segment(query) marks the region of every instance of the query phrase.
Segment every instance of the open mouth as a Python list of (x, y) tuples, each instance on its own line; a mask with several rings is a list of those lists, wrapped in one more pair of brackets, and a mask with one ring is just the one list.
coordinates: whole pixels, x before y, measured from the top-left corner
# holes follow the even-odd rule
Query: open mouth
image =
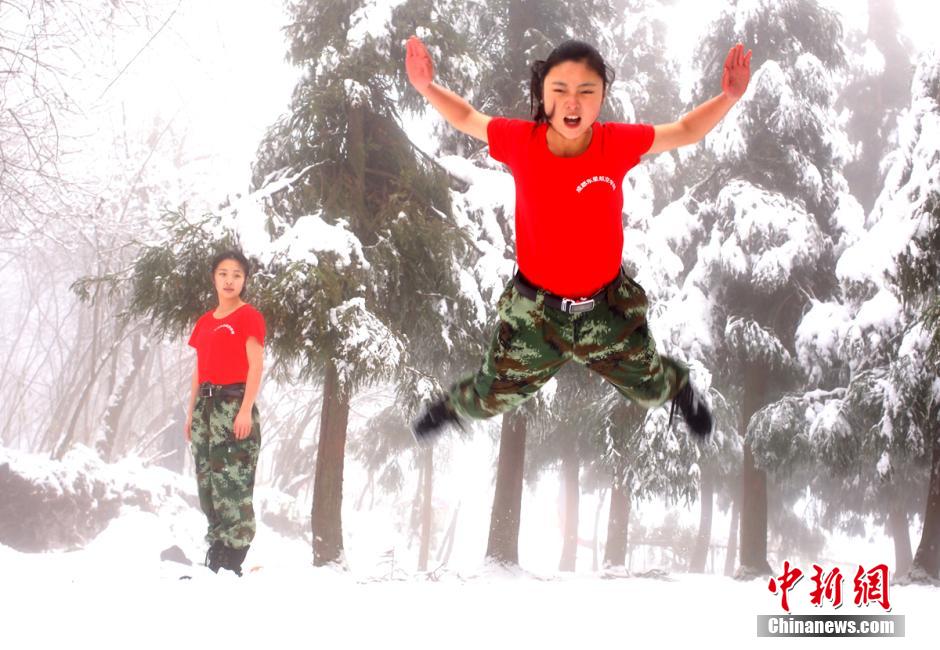
[(579, 116), (575, 116), (567, 117), (567, 116), (563, 118), (565, 126), (575, 128), (580, 125), (581, 119)]

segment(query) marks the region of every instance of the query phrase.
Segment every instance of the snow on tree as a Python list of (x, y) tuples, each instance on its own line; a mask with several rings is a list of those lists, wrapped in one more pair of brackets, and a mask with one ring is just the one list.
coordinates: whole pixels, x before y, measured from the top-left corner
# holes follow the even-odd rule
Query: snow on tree
[(919, 55), (911, 89), (912, 105), (902, 118), (900, 129), (900, 146), (891, 158), (885, 186), (874, 207), (881, 220), (894, 219), (900, 232), (909, 234), (906, 242), (899, 236), (893, 242), (897, 265), (888, 272), (904, 307), (904, 329), (897, 356), (892, 360), (884, 386), (886, 413), (884, 430), (907, 437), (911, 446), (929, 459), (930, 475), (923, 531), (911, 568), (910, 580), (940, 579), (940, 416), (940, 382), (937, 378), (940, 367), (940, 265), (937, 254), (940, 249), (940, 158), (936, 155), (940, 147), (940, 50), (934, 48)]
[(827, 297), (835, 291), (834, 253), (846, 230), (837, 218), (849, 192), (840, 171), (845, 139), (834, 118), (831, 70), (845, 61), (839, 40), (840, 26), (835, 16), (812, 1), (769, 2), (756, 0), (727, 9), (709, 29), (702, 47), (702, 79), (695, 94), (699, 102), (713, 93), (727, 47), (741, 41), (754, 49), (754, 73), (747, 92), (705, 141), (717, 159), (713, 173), (697, 185), (684, 203), (701, 223), (699, 255), (686, 280), (709, 298), (707, 315), (701, 322), (714, 346), (709, 355), (716, 360), (715, 386), (738, 410), (736, 427), (744, 439), (741, 548), (742, 573), (770, 573), (767, 557), (767, 480), (763, 470), (772, 469), (771, 452), (751, 426), (753, 415), (788, 392), (810, 387), (796, 361), (795, 332), (809, 296)]
[[(678, 61), (671, 58), (666, 42), (668, 27), (668, 3), (657, 0), (621, 0), (616, 3), (611, 38), (605, 39), (610, 50), (602, 52), (616, 73), (616, 80), (609, 90), (607, 119), (655, 124), (674, 122), (685, 111), (680, 101), (680, 69)], [(678, 153), (674, 151), (648, 158), (627, 176), (632, 186), (625, 194), (624, 213), (634, 222), (645, 220), (661, 210), (668, 203), (682, 194), (684, 189)]]
[[(937, 233), (937, 78), (937, 55), (935, 51), (921, 54), (911, 90), (912, 105), (903, 112), (898, 125), (899, 147), (885, 159), (885, 184), (865, 225), (867, 229), (841, 255), (836, 268), (842, 290), (841, 300), (813, 302), (797, 333), (798, 354), (814, 375), (845, 385), (810, 424), (812, 443), (818, 455), (841, 483), (825, 486), (821, 492), (832, 518), (851, 523), (868, 514), (887, 526), (896, 544), (896, 570), (903, 574), (912, 562), (907, 520), (921, 509), (920, 498), (928, 482), (927, 469), (937, 463), (930, 447), (936, 435), (937, 407), (935, 356), (931, 356), (931, 337), (936, 335), (936, 322), (929, 319), (939, 277), (935, 259), (940, 243)], [(931, 528), (925, 524), (920, 563), (914, 562), (911, 578), (936, 577), (937, 555), (931, 556)], [(839, 498), (839, 487), (849, 496)]]
[(182, 213), (169, 217), (169, 238), (150, 247), (137, 266), (137, 310), (151, 313), (162, 330), (182, 333), (210, 301), (206, 264), (214, 251), (239, 243), (259, 266), (249, 285), (252, 301), (265, 315), (269, 328), (268, 350), (277, 367), (305, 378), (325, 377), (314, 493), (314, 553), (316, 564), (342, 562), (341, 491), (349, 399), (358, 388), (372, 382), (394, 378), (399, 384), (400, 408), (410, 417), (426, 392), (431, 371), (448, 363), (447, 342), (460, 339), (458, 331), (471, 305), (458, 297), (453, 248), (465, 245), (451, 222), (447, 178), (434, 166), (416, 156), (397, 119), (395, 80), (402, 60), (392, 54), (396, 46), (390, 35), (391, 6), (382, 11), (381, 3), (295, 2), (290, 6), (291, 22), (287, 27), (291, 61), (305, 72), (294, 90), (290, 111), (273, 125), (259, 148), (251, 195), (236, 198), (218, 215), (194, 219)]

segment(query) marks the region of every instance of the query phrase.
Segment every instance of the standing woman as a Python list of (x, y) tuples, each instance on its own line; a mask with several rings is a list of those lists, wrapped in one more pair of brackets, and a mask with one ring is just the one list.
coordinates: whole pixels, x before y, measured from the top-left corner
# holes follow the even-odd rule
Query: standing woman
[(422, 41), (412, 36), (407, 45), (406, 68), (410, 82), (453, 127), (488, 144), (491, 156), (510, 167), (516, 186), (516, 251), (519, 270), (498, 300), (498, 324), (480, 370), (458, 382), (418, 418), (412, 427), (418, 440), (434, 437), (445, 425), (494, 416), (512, 409), (536, 393), (565, 363), (572, 359), (601, 374), (619, 393), (648, 409), (672, 400), (672, 413), (678, 407), (691, 432), (706, 437), (712, 430), (712, 416), (705, 401), (693, 390), (686, 365), (658, 354), (646, 320), (648, 302), (644, 289), (622, 271), (622, 185), (625, 174), (646, 154), (663, 152), (700, 141), (747, 90), (751, 54), (739, 44), (729, 49), (719, 94), (672, 123), (662, 125), (603, 123), (597, 121), (613, 73), (593, 46), (580, 41), (566, 41), (554, 49), (546, 60), (534, 62), (531, 71), (531, 121), (487, 116), (475, 110), (466, 100), (433, 82), (433, 64)]
[(197, 363), (192, 376), (192, 388), (185, 433), (191, 445), (196, 468), (200, 505), (208, 520), (206, 565), (216, 573), (221, 568), (229, 569), (240, 576), (244, 560), (256, 529), (252, 498), (260, 444), (259, 414), (255, 401), (260, 388), (265, 330), (264, 318), (254, 307), (243, 301), (242, 294), (250, 272), (249, 262), (239, 250), (229, 250), (218, 255), (211, 261), (212, 277), (219, 304), (199, 318), (188, 342), (197, 351)]

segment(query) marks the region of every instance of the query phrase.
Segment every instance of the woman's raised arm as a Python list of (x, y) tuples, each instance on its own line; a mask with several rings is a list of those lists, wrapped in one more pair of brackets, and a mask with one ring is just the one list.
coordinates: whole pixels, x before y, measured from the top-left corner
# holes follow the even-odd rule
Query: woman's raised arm
[(658, 153), (699, 142), (707, 133), (713, 129), (745, 92), (749, 82), (751, 51), (744, 53), (743, 45), (739, 43), (730, 49), (724, 66), (722, 82), (722, 93), (703, 103), (673, 123), (656, 125), (654, 140), (648, 153)]
[(488, 143), (487, 126), (492, 118), (477, 111), (464, 99), (451, 91), (433, 83), (433, 63), (425, 46), (415, 35), (407, 41), (406, 70), (410, 81), (417, 91), (424, 96), (449, 124), (459, 131)]

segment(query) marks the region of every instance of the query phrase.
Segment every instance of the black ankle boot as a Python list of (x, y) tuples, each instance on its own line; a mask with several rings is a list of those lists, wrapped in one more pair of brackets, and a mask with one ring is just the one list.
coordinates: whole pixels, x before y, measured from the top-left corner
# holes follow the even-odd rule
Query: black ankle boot
[(448, 425), (456, 425), (462, 428), (461, 420), (445, 398), (441, 398), (429, 405), (426, 409), (412, 424), (412, 431), (419, 444), (427, 444), (432, 442), (443, 430)]
[(691, 382), (687, 382), (675, 397), (672, 404), (669, 422), (671, 426), (674, 411), (678, 407), (690, 431), (701, 438), (709, 437), (713, 427), (713, 419), (707, 404), (692, 388)]
[(241, 578), (242, 574), (242, 566), (247, 554), (249, 547), (247, 546), (243, 548), (237, 549), (226, 546), (222, 546), (221, 554), (222, 558), (221, 567), (232, 571)]
[(205, 565), (216, 574), (222, 566), (221, 559), (221, 552), (224, 547), (221, 541), (215, 540), (208, 549), (205, 560)]

